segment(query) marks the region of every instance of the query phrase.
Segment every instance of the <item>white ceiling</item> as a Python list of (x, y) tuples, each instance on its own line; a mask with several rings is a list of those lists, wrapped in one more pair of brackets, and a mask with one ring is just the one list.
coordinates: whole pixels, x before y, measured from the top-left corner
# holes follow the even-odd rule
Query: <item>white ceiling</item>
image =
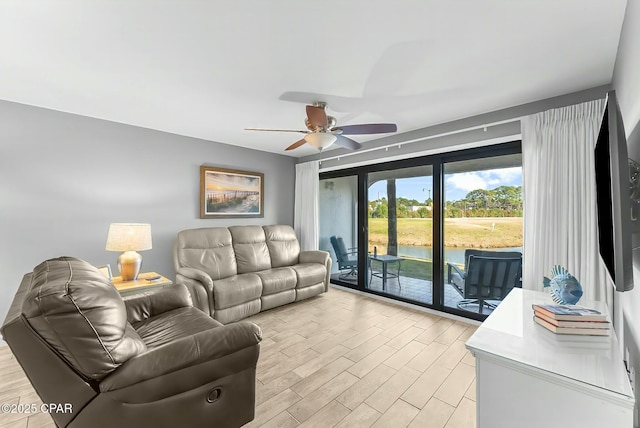
[[(328, 111), (342, 125), (373, 122), (396, 122), (401, 132), (610, 83), (627, 0), (314, 0), (221, 0), (199, 1), (177, 0), (42, 0), (38, 1), (2, 0), (0, 4), (0, 99), (6, 100), (277, 153), (301, 137), (296, 134), (249, 132), (244, 127), (304, 129), (304, 104), (280, 99), (285, 92), (306, 92), (290, 97), (305, 102), (328, 101)], [(305, 156), (316, 152), (309, 145), (286, 154)], [(376, 139), (376, 135), (353, 137), (360, 142)]]

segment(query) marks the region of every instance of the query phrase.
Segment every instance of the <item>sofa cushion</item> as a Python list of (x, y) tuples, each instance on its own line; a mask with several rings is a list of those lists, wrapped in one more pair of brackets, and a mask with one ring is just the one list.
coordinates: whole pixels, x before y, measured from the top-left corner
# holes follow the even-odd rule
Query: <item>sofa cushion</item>
[(132, 325), (150, 350), (181, 338), (190, 336), (223, 325), (195, 307), (184, 307), (169, 311), (133, 324)]
[(292, 269), (296, 272), (297, 278), (297, 283), (296, 288), (303, 288), (323, 282), (326, 276), (326, 269), (324, 265), (313, 263), (304, 263), (291, 266)]
[(127, 314), (124, 302), (117, 291), (105, 276), (93, 266), (86, 262), (72, 257), (63, 257), (47, 260), (34, 268), (30, 287), (22, 306), (22, 313), (34, 330), (74, 368), (88, 378), (100, 380), (128, 360), (147, 349), (143, 341), (127, 320)]
[(300, 246), (295, 233), (292, 227), (287, 225), (272, 225), (263, 227), (269, 252), (271, 256), (271, 267), (275, 267), (291, 266), (297, 264), (300, 251)]
[(257, 274), (251, 273), (236, 275), (226, 278), (213, 281), (214, 302), (215, 310), (224, 309), (254, 300), (260, 298), (262, 291), (262, 283), (260, 278)]
[(237, 274), (237, 267), (231, 235), (228, 229), (224, 227), (217, 227), (213, 228), (205, 228), (185, 230), (178, 233), (174, 255), (175, 259), (173, 264), (177, 267), (188, 267), (200, 270), (205, 272), (213, 279), (225, 278)]
[(223, 324), (227, 324), (235, 322), (259, 313), (261, 310), (261, 299), (257, 299), (231, 307), (223, 309), (216, 310), (214, 314), (215, 319)]
[(259, 271), (271, 268), (271, 260), (265, 238), (264, 230), (259, 226), (233, 226), (228, 228), (231, 234), (237, 263), (237, 270), (239, 274)]
[[(260, 300), (261, 302), (261, 306), (260, 310), (263, 311), (294, 302), (296, 298), (297, 289), (291, 289), (268, 295), (263, 295)], [(311, 287), (308, 287), (301, 290), (306, 290)]]
[(259, 272), (256, 274), (261, 278), (263, 287), (262, 294), (263, 296), (272, 294), (287, 290), (293, 289), (296, 287), (297, 277), (295, 271), (288, 267), (271, 269)]
[(320, 294), (324, 292), (324, 284), (320, 283), (321, 284), (312, 285), (307, 287), (301, 288), (296, 288), (296, 296), (295, 301), (298, 301), (313, 297)]

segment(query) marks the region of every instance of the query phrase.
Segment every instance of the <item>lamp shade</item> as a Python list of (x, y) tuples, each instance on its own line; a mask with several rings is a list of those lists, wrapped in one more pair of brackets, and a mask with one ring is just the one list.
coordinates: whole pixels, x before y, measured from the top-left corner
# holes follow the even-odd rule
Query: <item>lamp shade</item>
[(109, 228), (106, 246), (106, 250), (111, 251), (137, 251), (148, 250), (152, 248), (152, 241), (150, 224), (130, 223), (112, 223)]
[(337, 137), (330, 133), (318, 132), (307, 134), (304, 138), (310, 145), (320, 150), (322, 150), (327, 147), (331, 145), (336, 141)]

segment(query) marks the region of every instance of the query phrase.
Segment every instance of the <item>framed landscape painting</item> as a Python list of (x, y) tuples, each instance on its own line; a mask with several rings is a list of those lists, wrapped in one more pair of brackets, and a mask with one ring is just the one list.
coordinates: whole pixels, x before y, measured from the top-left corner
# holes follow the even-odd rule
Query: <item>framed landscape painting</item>
[(253, 218), (264, 217), (264, 174), (262, 173), (227, 169), (215, 167), (200, 166), (200, 218), (225, 218), (236, 217)]

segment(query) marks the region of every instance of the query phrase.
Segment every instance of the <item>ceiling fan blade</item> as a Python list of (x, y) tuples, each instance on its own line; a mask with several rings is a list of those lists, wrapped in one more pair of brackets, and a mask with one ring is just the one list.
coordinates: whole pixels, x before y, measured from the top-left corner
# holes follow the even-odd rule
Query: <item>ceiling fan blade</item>
[(245, 128), (245, 130), (254, 131), (259, 131), (278, 132), (286, 132), (303, 133), (307, 135), (308, 131), (296, 130), (276, 129), (253, 128), (252, 128)]
[(335, 127), (330, 131), (340, 131), (344, 135), (369, 134), (387, 133), (396, 132), (397, 130), (397, 125), (389, 123), (379, 123), (377, 124), (367, 124), (351, 125)]
[(334, 144), (341, 147), (353, 150), (361, 149), (362, 145), (354, 140), (351, 139), (342, 135), (336, 135), (337, 138)]
[(306, 143), (306, 139), (302, 139), (292, 144), (285, 149), (285, 151), (287, 151), (295, 149), (301, 146)]
[(323, 107), (307, 105), (306, 108), (306, 112), (310, 123), (315, 127), (322, 129), (326, 129), (328, 126), (328, 121), (326, 113)]

